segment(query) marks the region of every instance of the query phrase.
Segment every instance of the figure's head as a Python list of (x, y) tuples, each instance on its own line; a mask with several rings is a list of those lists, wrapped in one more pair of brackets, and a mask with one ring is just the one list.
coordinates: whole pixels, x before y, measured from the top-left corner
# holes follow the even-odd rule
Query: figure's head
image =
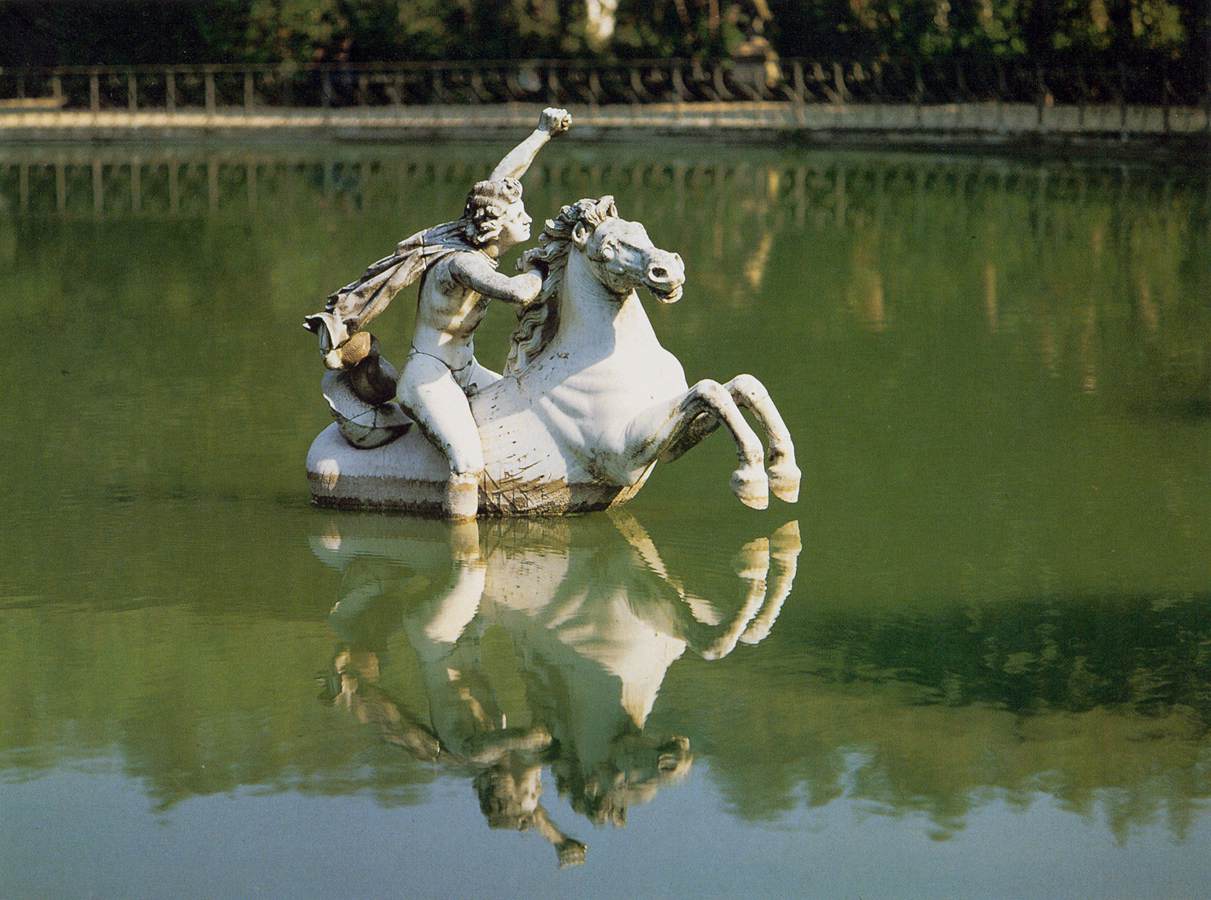
[(532, 219), (526, 212), (522, 199), (522, 186), (518, 180), (510, 178), (482, 181), (475, 184), (468, 195), (464, 209), (463, 216), (466, 237), (474, 245), (485, 249), (494, 245), (500, 252), (529, 239)]
[(526, 765), (512, 765), (508, 759), (479, 773), (474, 780), (474, 786), (479, 799), (481, 811), (486, 818), (490, 827), (522, 831), (531, 827), (541, 794), (541, 766), (536, 764)]

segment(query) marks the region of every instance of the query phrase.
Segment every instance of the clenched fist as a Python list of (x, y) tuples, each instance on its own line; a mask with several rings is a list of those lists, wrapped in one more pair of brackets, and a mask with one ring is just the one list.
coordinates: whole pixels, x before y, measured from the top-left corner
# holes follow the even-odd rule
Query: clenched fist
[(567, 110), (559, 108), (545, 108), (541, 114), (538, 129), (546, 132), (553, 136), (561, 134), (569, 130), (573, 119)]

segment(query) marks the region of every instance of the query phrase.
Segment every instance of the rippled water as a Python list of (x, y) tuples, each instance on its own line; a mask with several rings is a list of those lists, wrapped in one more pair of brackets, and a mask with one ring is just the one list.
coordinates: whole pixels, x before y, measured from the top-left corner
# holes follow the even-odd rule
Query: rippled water
[[(327, 416), (318, 388), (321, 368), (299, 317), (408, 233), (457, 214), (467, 185), (492, 167), (496, 146), (38, 147), (0, 148), (0, 295), (6, 315), (0, 443), (7, 478), (0, 578), (0, 896), (402, 893), (463, 896), (789, 893), (837, 896), (1203, 895), (1211, 883), (1211, 185), (1204, 171), (917, 156), (570, 143), (552, 146), (527, 180), (527, 207), (539, 219), (576, 197), (615, 193), (620, 210), (688, 262), (686, 299), (648, 313), (693, 380), (751, 371), (765, 381), (793, 432), (806, 478), (802, 501), (760, 513), (741, 508), (726, 487), (733, 453), (721, 435), (656, 474), (625, 510), (549, 522), (483, 522), (475, 531), (414, 519), (310, 509), (301, 460)], [(406, 347), (412, 299), (402, 296), (377, 327), (389, 357)], [(480, 332), (480, 356), (499, 364), (512, 315), (498, 309)]]

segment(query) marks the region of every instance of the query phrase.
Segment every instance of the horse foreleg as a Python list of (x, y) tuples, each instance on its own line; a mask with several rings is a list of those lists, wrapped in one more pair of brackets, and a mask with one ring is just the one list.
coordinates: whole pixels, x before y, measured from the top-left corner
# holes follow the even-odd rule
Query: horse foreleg
[(767, 460), (770, 489), (775, 496), (786, 502), (797, 502), (800, 487), (801, 473), (795, 462), (794, 446), (788, 429), (764, 385), (752, 375), (742, 373), (724, 385), (739, 406), (749, 409), (767, 433), (769, 445)]
[(748, 624), (739, 640), (747, 644), (755, 644), (767, 637), (779, 615), (791, 591), (797, 568), (797, 563), (802, 547), (798, 522), (792, 521), (784, 525), (772, 534), (769, 541), (770, 556), (772, 564), (767, 580), (766, 602), (760, 612)]
[(736, 442), (739, 464), (731, 479), (731, 488), (743, 504), (755, 509), (765, 509), (768, 505), (769, 482), (762, 464), (764, 455), (762, 444), (739, 410), (728, 389), (716, 381), (705, 380), (697, 383), (679, 398), (657, 404), (634, 417), (626, 429), (624, 453), (629, 467), (641, 469), (657, 459), (672, 459), (684, 453), (721, 424), (727, 427)]

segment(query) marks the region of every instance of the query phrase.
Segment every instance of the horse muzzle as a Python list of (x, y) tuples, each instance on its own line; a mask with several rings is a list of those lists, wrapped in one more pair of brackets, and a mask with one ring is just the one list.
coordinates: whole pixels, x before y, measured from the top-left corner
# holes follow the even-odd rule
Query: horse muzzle
[(681, 299), (685, 280), (684, 263), (678, 254), (655, 249), (650, 255), (643, 279), (644, 285), (663, 303), (674, 303)]

